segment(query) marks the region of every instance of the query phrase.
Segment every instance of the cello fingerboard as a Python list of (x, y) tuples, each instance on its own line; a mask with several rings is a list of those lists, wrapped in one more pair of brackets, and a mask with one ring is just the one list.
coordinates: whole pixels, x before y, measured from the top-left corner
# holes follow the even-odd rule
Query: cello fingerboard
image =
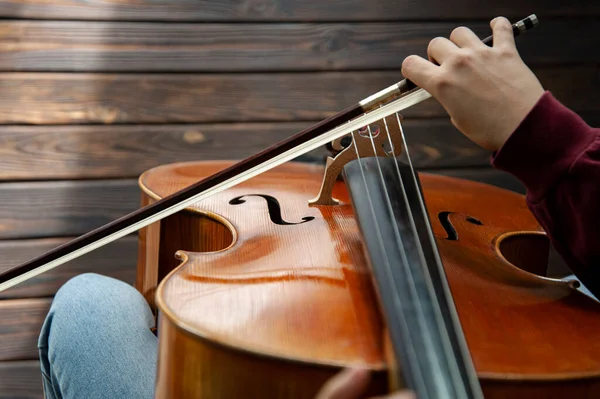
[(482, 395), (454, 308), (431, 231), (428, 216), (421, 200), (422, 195), (418, 177), (410, 167), (390, 157), (368, 157), (349, 162), (344, 168), (345, 179), (349, 190), (356, 218), (359, 224), (366, 253), (374, 278), (374, 282), (393, 348), (396, 362), (400, 364), (401, 375), (391, 376), (393, 380), (403, 381), (405, 386), (416, 392), (418, 398), (478, 398)]

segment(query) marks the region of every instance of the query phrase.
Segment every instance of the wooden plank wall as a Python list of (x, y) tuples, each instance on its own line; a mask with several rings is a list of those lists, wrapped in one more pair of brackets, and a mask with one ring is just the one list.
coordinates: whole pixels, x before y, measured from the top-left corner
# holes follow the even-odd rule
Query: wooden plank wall
[[(599, 122), (600, 1), (499, 0), (482, 5), (480, 1), (304, 0), (0, 0), (0, 269), (6, 269), (138, 207), (137, 175), (150, 167), (176, 161), (246, 157), (400, 79), (401, 61), (411, 53), (424, 55), (428, 41), (438, 35), (448, 35), (454, 27), (465, 23), (483, 37), (489, 35), (488, 20), (502, 14), (514, 20), (537, 12), (542, 26), (517, 41), (523, 56), (547, 88), (591, 123)], [(136, 237), (128, 237), (0, 295), (0, 398), (40, 398), (41, 388), (35, 341), (55, 289), (75, 274), (94, 270), (132, 283), (136, 256)], [(515, 190), (523, 190), (518, 181), (489, 168), (488, 154), (470, 143), (453, 128), (441, 106), (432, 100), (406, 111), (406, 129), (413, 159), (420, 169), (485, 181)], [(303, 157), (305, 161), (320, 161), (322, 150)]]

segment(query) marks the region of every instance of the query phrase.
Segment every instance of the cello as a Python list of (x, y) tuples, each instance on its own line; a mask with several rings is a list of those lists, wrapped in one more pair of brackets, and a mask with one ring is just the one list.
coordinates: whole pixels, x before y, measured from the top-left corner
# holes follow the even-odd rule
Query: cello
[[(1, 290), (141, 228), (137, 287), (158, 311), (159, 360), (156, 398), (251, 397), (312, 397), (323, 382), (343, 367), (366, 367), (376, 372), (369, 394), (378, 394), (404, 386), (415, 390), (419, 398), (537, 397), (590, 396), (597, 395), (600, 352), (591, 334), (599, 328), (597, 303), (577, 291), (572, 283), (542, 276), (549, 243), (519, 195), (478, 183), (431, 175), (417, 175), (410, 161), (398, 112), (430, 96), (405, 80), (243, 162), (211, 162), (168, 165), (148, 171), (140, 178), (144, 208), (1, 275)], [(307, 151), (330, 142), (337, 155), (328, 159), (325, 168), (286, 162)], [(535, 21), (528, 19), (514, 25), (517, 31)]]

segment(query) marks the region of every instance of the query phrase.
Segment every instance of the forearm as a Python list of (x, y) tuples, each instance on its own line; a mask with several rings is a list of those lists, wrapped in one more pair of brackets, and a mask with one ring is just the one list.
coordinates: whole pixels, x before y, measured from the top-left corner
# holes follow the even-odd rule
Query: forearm
[(600, 291), (599, 277), (600, 273), (600, 129), (595, 129), (589, 126), (577, 115), (558, 102), (550, 93), (546, 92), (504, 145), (492, 158), (493, 165), (514, 175), (522, 181), (527, 189), (527, 204), (549, 236), (555, 248), (563, 257), (573, 272), (596, 294)]

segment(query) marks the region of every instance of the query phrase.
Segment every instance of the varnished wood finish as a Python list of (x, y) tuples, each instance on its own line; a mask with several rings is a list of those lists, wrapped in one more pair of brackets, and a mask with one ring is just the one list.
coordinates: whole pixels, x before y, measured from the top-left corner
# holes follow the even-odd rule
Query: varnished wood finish
[[(180, 264), (175, 255), (177, 251), (184, 249), (189, 251), (200, 252), (208, 252), (222, 250), (229, 246), (233, 241), (231, 226), (227, 226), (204, 214), (184, 210), (146, 227), (139, 232), (138, 261), (136, 287), (145, 297), (152, 309), (155, 309), (155, 296), (158, 283), (175, 268)], [(142, 206), (153, 203), (157, 198), (145, 185), (157, 183), (152, 181), (147, 181), (147, 175), (143, 174), (140, 178), (140, 186), (142, 193)]]
[[(135, 285), (138, 290), (146, 299), (151, 309), (155, 310), (154, 298), (155, 300), (155, 291), (159, 281), (158, 276), (159, 272), (160, 242), (161, 221), (151, 224), (138, 231), (138, 252), (136, 281)], [(155, 201), (142, 190), (141, 199), (141, 206), (144, 207)]]
[(0, 301), (0, 361), (24, 360), (37, 358), (38, 354), (37, 343), (39, 335), (43, 322), (50, 307), (51, 299), (47, 298), (41, 299), (22, 299), (6, 300)]
[(30, 360), (26, 361), (0, 362), (0, 399), (44, 399), (42, 388), (42, 379), (40, 365), (39, 361), (35, 360)]
[[(132, 236), (123, 238), (117, 241), (65, 264), (61, 266), (0, 293), (0, 298), (28, 298), (53, 296), (62, 285), (71, 278), (79, 274), (91, 272), (98, 273), (115, 278), (131, 284), (135, 281), (137, 252), (137, 237)], [(52, 238), (48, 239), (14, 240), (0, 241), (0, 271), (8, 269), (43, 253), (67, 241), (65, 238)]]
[(492, 18), (498, 15), (520, 18), (534, 11), (541, 17), (575, 17), (600, 15), (600, 6), (594, 1), (585, 1), (572, 2), (536, 0), (500, 0), (491, 2), (483, 8), (478, 0), (464, 0), (455, 3), (443, 2), (436, 0), (422, 0), (418, 3), (387, 0), (336, 0), (325, 3), (318, 0), (285, 0), (279, 1), (255, 0), (222, 0), (217, 2), (210, 0), (194, 1), (180, 0), (96, 0), (83, 2), (76, 0), (57, 0), (50, 2), (43, 0), (1, 0), (0, 5), (0, 16), (5, 17), (57, 19), (112, 20), (197, 21), (353, 21), (419, 20)]
[(582, 379), (551, 381), (539, 381), (493, 380), (482, 380), (482, 386), (485, 393), (485, 399), (526, 398), (543, 399), (566, 398), (596, 398), (599, 387), (598, 379)]
[[(318, 364), (334, 367), (360, 365), (377, 370), (384, 368), (381, 325), (350, 204), (328, 207), (308, 207), (307, 202), (319, 188), (322, 168), (308, 165), (287, 164), (197, 204), (196, 209), (218, 215), (231, 223), (237, 236), (234, 246), (223, 251), (210, 253), (178, 252), (183, 264), (162, 282), (157, 293), (157, 301), (168, 336), (177, 330), (175, 337), (160, 341), (161, 353), (159, 381), (180, 381), (186, 373), (185, 385), (195, 392), (212, 392), (236, 383), (223, 379), (233, 371), (227, 368), (216, 382), (200, 378), (188, 364), (201, 364), (203, 354), (196, 357), (189, 350), (185, 361), (164, 345), (183, 343), (182, 334), (193, 333), (196, 348), (219, 344), (223, 349), (259, 359), (269, 356), (308, 367)], [(538, 386), (541, 397), (561, 397), (563, 391), (554, 388), (560, 379), (577, 390), (596, 389), (600, 378), (600, 349), (594, 334), (600, 327), (600, 305), (571, 288), (568, 284), (528, 273), (504, 260), (497, 250), (497, 238), (509, 231), (542, 231), (520, 195), (473, 182), (432, 175), (420, 174), (434, 233), (473, 360), (487, 397), (498, 397), (495, 386), (502, 385), (503, 396), (530, 397), (527, 390), (518, 390), (523, 380)], [(163, 196), (229, 164), (215, 162), (169, 165), (151, 170), (146, 174), (145, 186), (158, 196)], [(229, 200), (248, 194), (268, 194), (279, 200), (284, 221), (295, 223), (310, 215), (316, 219), (300, 224), (278, 226), (271, 221), (265, 199), (247, 196), (244, 204), (230, 205)], [(450, 220), (461, 238), (450, 242), (436, 215), (443, 211), (451, 211)], [(175, 385), (158, 383), (158, 398), (169, 397)], [(262, 398), (278, 392), (274, 384), (260, 390)], [(336, 185), (336, 197), (348, 201), (343, 185)], [(466, 220), (467, 215), (475, 217), (484, 224), (475, 228)], [(269, 364), (260, 373), (272, 373)], [(246, 390), (245, 397), (252, 397), (253, 392)]]
[[(178, 123), (323, 120), (402, 79), (399, 71), (340, 72), (261, 74), (77, 74), (51, 73), (0, 73), (0, 123), (7, 124)], [(597, 65), (532, 68), (547, 89), (551, 90), (558, 99), (577, 112), (594, 111), (600, 107), (598, 69)], [(413, 117), (448, 116), (440, 104), (431, 99), (405, 110), (402, 115)]]
[[(5, 55), (0, 60), (0, 71), (65, 71), (86, 72), (131, 71), (241, 72), (258, 71), (343, 70), (400, 69), (404, 57), (410, 54), (426, 55), (426, 48), (432, 37), (447, 36), (457, 25), (453, 22), (423, 23), (399, 23), (243, 24), (193, 24), (127, 23), (62, 21), (0, 21), (0, 51), (5, 50)], [(595, 33), (600, 29), (598, 20), (569, 21), (543, 21), (532, 36), (517, 42), (526, 63), (600, 62), (600, 54), (596, 50), (600, 45), (600, 40)], [(482, 38), (489, 34), (489, 24), (485, 22), (469, 23), (469, 27)], [(568, 36), (573, 40), (568, 47), (555, 45)]]
[[(240, 337), (248, 349), (256, 349), (256, 345), (264, 346), (256, 340), (266, 331), (276, 327), (284, 299), (289, 295), (289, 313), (294, 320), (293, 326), (282, 322), (280, 328), (292, 328), (298, 332), (297, 342), (290, 342), (288, 336), (281, 331), (277, 342), (273, 343), (272, 354), (293, 357), (300, 356), (308, 350), (312, 356), (322, 357), (325, 364), (340, 362), (332, 353), (345, 352), (344, 360), (357, 359), (373, 367), (382, 366), (377, 340), (372, 338), (381, 334), (377, 315), (371, 308), (358, 312), (347, 305), (354, 299), (348, 293), (346, 278), (354, 280), (354, 284), (366, 288), (364, 295), (369, 295), (369, 286), (362, 279), (366, 274), (363, 255), (359, 247), (347, 248), (344, 239), (357, 238), (356, 227), (352, 228), (352, 210), (348, 207), (330, 207), (309, 209), (306, 201), (289, 202), (285, 196), (298, 185), (302, 193), (318, 185), (322, 167), (307, 166), (308, 172), (301, 173), (298, 167), (288, 165), (273, 173), (264, 174), (252, 183), (243, 183), (206, 202), (200, 209), (210, 214), (221, 215), (232, 224), (237, 237), (232, 248), (222, 251), (203, 254), (207, 261), (202, 267), (206, 272), (197, 274), (200, 283), (206, 278), (207, 286), (231, 283), (241, 291), (234, 288), (231, 305), (236, 310), (225, 318), (218, 290), (207, 297), (207, 303), (185, 291), (175, 294), (187, 302), (188, 311), (202, 317), (213, 317), (212, 321), (206, 321), (218, 330), (205, 332), (212, 336), (224, 333), (219, 326), (219, 320), (233, 320), (236, 326), (223, 326), (230, 334), (242, 327), (245, 337)], [(159, 168), (147, 173), (143, 185), (162, 198), (166, 191), (188, 184), (198, 177), (185, 163), (178, 167)], [(282, 220), (292, 223), (301, 222), (303, 217), (319, 216), (319, 209), (326, 213), (328, 220), (322, 218), (297, 225), (278, 226), (272, 223), (266, 202), (263, 198), (248, 197), (243, 204), (231, 205), (230, 200), (245, 194), (268, 194), (281, 201)], [(262, 306), (246, 300), (264, 289), (263, 282), (267, 284), (268, 295), (281, 296), (278, 300), (266, 300)], [(310, 248), (325, 240), (333, 240), (334, 246), (319, 254), (320, 261), (311, 259), (314, 255)], [(250, 319), (239, 325), (237, 319), (245, 320), (247, 311), (258, 312), (268, 319), (260, 326)], [(321, 300), (329, 301), (331, 306), (327, 315), (313, 315), (311, 311)], [(227, 163), (207, 163), (199, 166), (203, 173), (214, 173)], [(372, 322), (372, 331), (365, 332), (362, 338), (359, 329), (362, 320)], [(347, 325), (342, 322), (331, 324), (337, 312), (343, 312), (342, 319), (355, 321)], [(357, 334), (351, 341), (362, 342), (362, 348), (356, 350), (344, 339)], [(304, 339), (311, 334), (323, 334), (320, 344)], [(334, 340), (330, 332), (344, 329), (346, 337)], [(297, 285), (285, 285), (285, 281), (295, 282), (294, 274), (306, 271), (306, 276), (299, 275)], [(253, 226), (240, 223), (248, 216), (254, 221)], [(313, 323), (324, 325), (311, 333)], [(239, 279), (242, 284), (247, 278), (249, 286), (234, 284)], [(338, 268), (340, 263), (348, 268), (344, 273)], [(195, 311), (202, 308), (213, 309), (207, 313)], [(175, 281), (181, 274), (175, 274), (169, 281)], [(165, 286), (165, 294), (174, 292)], [(194, 251), (184, 251), (194, 257)], [(224, 272), (221, 277), (215, 267)], [(163, 297), (166, 302), (170, 303), (170, 297)], [(171, 176), (158, 172), (162, 169)], [(194, 284), (183, 284), (190, 287)]]
[[(235, 350), (204, 340), (200, 340), (179, 328), (166, 318), (159, 317), (160, 340), (165, 343), (159, 347), (159, 357), (156, 399), (177, 398), (271, 398), (312, 399), (325, 382), (340, 370), (336, 367), (314, 364), (301, 364)], [(381, 373), (375, 375), (367, 393), (372, 396), (386, 392), (386, 375)], [(183, 367), (189, 370), (196, 370), (199, 378), (191, 382), (186, 374), (178, 371)]]

